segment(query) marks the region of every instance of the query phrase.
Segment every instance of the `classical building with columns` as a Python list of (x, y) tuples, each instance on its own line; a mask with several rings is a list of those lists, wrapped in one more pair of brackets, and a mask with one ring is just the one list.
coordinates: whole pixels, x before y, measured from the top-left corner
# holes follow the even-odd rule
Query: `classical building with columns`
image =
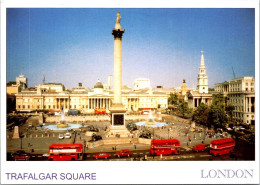
[[(25, 112), (45, 110), (63, 110), (66, 112), (71, 109), (76, 109), (83, 113), (93, 113), (96, 108), (105, 108), (108, 113), (114, 99), (114, 95), (113, 91), (109, 90), (105, 90), (102, 82), (98, 81), (95, 85), (93, 89), (83, 88), (85, 87), (80, 86), (76, 88), (72, 91), (66, 90), (64, 85), (60, 83), (46, 83), (36, 86), (36, 90), (24, 90), (16, 94), (16, 110)], [(165, 92), (154, 91), (150, 89), (137, 92), (131, 89), (127, 91), (122, 91), (122, 102), (126, 111), (137, 111), (141, 108), (159, 108), (164, 109), (168, 107), (168, 96)]]
[(236, 108), (233, 112), (233, 118), (239, 123), (250, 124), (254, 125), (255, 123), (255, 114), (254, 116), (255, 110), (255, 81), (253, 77), (240, 77), (242, 78), (237, 78), (233, 79), (230, 81), (226, 81), (222, 83), (219, 83), (215, 84), (215, 94), (220, 94), (227, 99), (227, 104), (231, 104)]
[(191, 91), (188, 93), (187, 94), (188, 102), (188, 106), (193, 109), (197, 108), (201, 103), (203, 103), (207, 105), (211, 105), (212, 103), (212, 93), (211, 95), (208, 91), (208, 77), (206, 73), (206, 68), (204, 60), (204, 53), (205, 52), (201, 51), (201, 61), (199, 69), (199, 73), (197, 79), (197, 88), (195, 91)]

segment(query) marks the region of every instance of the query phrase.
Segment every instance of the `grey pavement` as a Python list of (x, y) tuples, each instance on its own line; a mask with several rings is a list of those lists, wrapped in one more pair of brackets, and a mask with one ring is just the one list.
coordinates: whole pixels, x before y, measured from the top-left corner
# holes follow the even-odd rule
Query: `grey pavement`
[[(47, 131), (39, 129), (29, 128), (27, 123), (22, 126), (21, 131), (27, 136), (22, 139), (12, 139), (13, 132), (7, 131), (7, 152), (13, 152), (21, 148), (21, 142), (22, 144), (22, 148), (30, 153), (34, 149), (34, 153), (48, 153), (48, 149), (51, 144), (56, 143), (73, 143), (74, 139), (74, 134), (71, 139), (65, 139), (59, 140), (58, 137), (59, 133), (64, 133), (68, 131)], [(168, 122), (172, 123), (172, 125), (157, 129), (157, 128), (153, 129), (148, 127), (141, 127), (140, 132), (147, 130), (154, 134), (155, 139), (163, 139), (172, 138), (177, 139), (181, 142), (181, 146), (187, 150), (191, 148), (195, 145), (204, 142), (204, 144), (209, 144), (211, 140), (219, 139), (217, 138), (212, 138), (204, 137), (204, 133), (200, 134), (198, 133), (188, 132), (188, 136), (186, 135), (186, 131), (190, 124), (174, 120), (165, 120)], [(139, 150), (146, 150), (150, 148), (150, 145), (138, 143), (135, 143), (136, 149), (134, 147), (132, 143), (127, 143), (125, 144), (115, 145), (113, 144), (100, 146), (85, 150), (86, 152), (90, 153), (106, 151), (109, 152), (113, 152), (112, 148), (116, 146), (117, 151), (122, 149)], [(104, 131), (105, 127), (111, 124), (108, 122), (103, 121), (101, 122), (88, 122), (84, 124), (89, 125), (93, 125), (101, 129), (99, 133), (105, 140), (105, 135)], [(92, 138), (86, 135), (82, 132), (77, 132), (81, 134), (76, 136), (75, 143), (82, 143), (83, 145), (84, 140), (88, 141)], [(188, 139), (189, 135), (191, 139), (190, 143)], [(203, 128), (198, 125), (197, 128)], [(36, 124), (35, 120), (31, 121)], [(228, 134), (227, 137), (231, 137)]]

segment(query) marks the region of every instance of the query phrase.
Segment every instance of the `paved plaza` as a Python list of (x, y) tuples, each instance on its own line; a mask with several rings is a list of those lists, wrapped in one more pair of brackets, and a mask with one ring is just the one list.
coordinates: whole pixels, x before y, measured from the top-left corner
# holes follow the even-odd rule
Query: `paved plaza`
[[(136, 150), (148, 150), (151, 145), (138, 142), (139, 135), (143, 132), (149, 131), (154, 135), (154, 139), (166, 139), (171, 138), (178, 139), (181, 143), (181, 147), (186, 150), (190, 150), (194, 145), (203, 143), (205, 144), (209, 144), (211, 140), (215, 139), (220, 138), (220, 135), (216, 134), (210, 137), (205, 133), (211, 133), (202, 127), (197, 125), (195, 131), (193, 132), (190, 131), (190, 126), (189, 121), (173, 116), (167, 116), (163, 120), (171, 124), (160, 128), (142, 127), (144, 126), (138, 127), (139, 131), (129, 136), (129, 142), (122, 144), (109, 144), (98, 146), (93, 145), (93, 148), (87, 148), (85, 152), (91, 152), (112, 151), (115, 146), (117, 150), (125, 149)], [(88, 142), (91, 138), (91, 136), (86, 136), (84, 131), (80, 129), (72, 130), (68, 132), (70, 132), (72, 136), (70, 139), (59, 139), (58, 137), (60, 133), (65, 133), (69, 131), (54, 131), (43, 129), (36, 127), (37, 119), (31, 118), (20, 128), (24, 136), (22, 139), (12, 139), (13, 132), (7, 130), (7, 152), (13, 152), (21, 148), (29, 152), (40, 153), (48, 153), (48, 148), (51, 144), (56, 143), (80, 143), (84, 144), (84, 141)], [(110, 122), (106, 121), (95, 121), (93, 122), (79, 123), (85, 126), (92, 125), (95, 127), (99, 128), (99, 132), (97, 134), (102, 136), (103, 140), (108, 139), (107, 137), (105, 129), (110, 126)], [(222, 134), (226, 137), (230, 137), (230, 134)], [(120, 139), (122, 138), (115, 138), (108, 138), (116, 140)], [(46, 123), (45, 125), (52, 124), (54, 123)], [(131, 122), (133, 121), (127, 121), (127, 124)], [(31, 124), (33, 125), (32, 127), (28, 126)]]

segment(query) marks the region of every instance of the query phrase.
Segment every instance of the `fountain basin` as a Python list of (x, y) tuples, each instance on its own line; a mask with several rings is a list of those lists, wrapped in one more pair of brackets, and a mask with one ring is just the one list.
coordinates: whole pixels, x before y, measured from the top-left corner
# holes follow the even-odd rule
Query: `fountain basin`
[[(153, 122), (142, 121), (140, 122), (133, 123), (138, 126), (143, 126), (154, 127), (155, 128), (169, 125), (169, 123), (163, 122), (157, 122), (155, 121)], [(148, 124), (151, 123), (153, 124)]]
[(83, 124), (79, 124), (65, 123), (68, 125), (65, 127), (61, 127), (57, 126), (60, 124), (51, 124), (49, 125), (45, 124), (44, 126), (40, 127), (37, 128), (39, 129), (46, 129), (58, 131), (67, 130), (74, 129), (78, 129), (83, 126), (81, 125)]

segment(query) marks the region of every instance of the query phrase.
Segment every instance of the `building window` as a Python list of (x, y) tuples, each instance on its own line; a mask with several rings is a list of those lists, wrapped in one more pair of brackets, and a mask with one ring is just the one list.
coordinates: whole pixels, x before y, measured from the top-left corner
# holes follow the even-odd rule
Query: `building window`
[(246, 91), (248, 91), (248, 88), (246, 88)]
[(41, 107), (37, 106), (37, 110), (38, 109)]
[(51, 105), (48, 106), (50, 110), (51, 106)]
[(248, 83), (246, 83), (246, 86), (248, 86)]
[(18, 106), (19, 110), (21, 106), (19, 104)]
[(74, 105), (75, 110), (76, 109), (76, 105)]

